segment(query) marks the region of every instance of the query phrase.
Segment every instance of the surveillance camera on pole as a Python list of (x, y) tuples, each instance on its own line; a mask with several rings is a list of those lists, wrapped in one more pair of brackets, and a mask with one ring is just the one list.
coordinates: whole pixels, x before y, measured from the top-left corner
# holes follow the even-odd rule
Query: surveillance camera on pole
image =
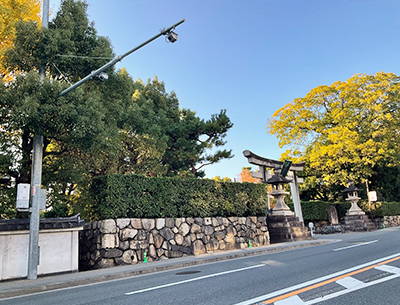
[(109, 77), (107, 73), (103, 72), (100, 72), (99, 74), (92, 76), (92, 79), (101, 81), (105, 81), (108, 80), (108, 76)]
[(178, 38), (178, 34), (172, 31), (178, 26), (186, 21), (183, 19), (166, 29), (161, 30), (159, 33), (141, 44), (122, 55), (115, 58), (98, 69), (94, 71), (73, 85), (61, 92), (58, 96), (63, 96), (72, 90), (78, 87), (87, 81), (91, 79), (97, 79), (103, 81), (108, 80), (108, 75), (104, 73), (105, 70), (113, 66), (118, 62), (119, 62), (124, 58), (134, 52), (146, 45), (152, 41), (165, 34), (167, 41), (172, 43), (176, 42)]

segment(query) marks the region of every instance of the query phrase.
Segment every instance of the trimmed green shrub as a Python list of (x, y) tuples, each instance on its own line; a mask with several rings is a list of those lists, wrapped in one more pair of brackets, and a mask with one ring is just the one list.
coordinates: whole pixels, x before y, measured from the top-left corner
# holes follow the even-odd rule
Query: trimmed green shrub
[(262, 184), (217, 182), (213, 180), (201, 179), (157, 178), (151, 178), (135, 175), (110, 175), (95, 178), (90, 189), (90, 194), (94, 201), (90, 205), (90, 209), (85, 210), (89, 213), (82, 212), (82, 217), (88, 220), (96, 220), (114, 218), (147, 218), (178, 217), (247, 216), (265, 216), (267, 209), (267, 186)]
[[(328, 221), (329, 219), (328, 210), (331, 205), (335, 206), (338, 214), (338, 219), (342, 219), (351, 205), (349, 202), (341, 203), (337, 203), (318, 201), (305, 201), (301, 202), (303, 218), (305, 222), (312, 221)], [(288, 205), (292, 211), (294, 211), (294, 207), (293, 203), (289, 203)]]
[(389, 216), (395, 216), (400, 215), (400, 203), (398, 202), (376, 202), (372, 204), (373, 215), (378, 217)]

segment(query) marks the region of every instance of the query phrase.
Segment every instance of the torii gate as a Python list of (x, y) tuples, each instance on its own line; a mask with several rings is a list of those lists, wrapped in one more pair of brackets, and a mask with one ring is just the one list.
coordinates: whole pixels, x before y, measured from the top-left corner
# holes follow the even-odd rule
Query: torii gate
[[(267, 172), (267, 168), (272, 168), (275, 170), (280, 170), (284, 162), (270, 159), (264, 158), (255, 154), (248, 150), (244, 150), (243, 155), (247, 158), (249, 163), (259, 166), (259, 172), (251, 172), (252, 177), (260, 179), (262, 183), (266, 183), (267, 180), (273, 176)], [(303, 183), (303, 179), (296, 176), (296, 171), (303, 171), (305, 163), (303, 162), (301, 163), (292, 163), (289, 169), (293, 173), (292, 180), (290, 184), (292, 197), (294, 205), (295, 213), (296, 217), (298, 217), (301, 222), (303, 222), (303, 218), (300, 201), (298, 184)]]

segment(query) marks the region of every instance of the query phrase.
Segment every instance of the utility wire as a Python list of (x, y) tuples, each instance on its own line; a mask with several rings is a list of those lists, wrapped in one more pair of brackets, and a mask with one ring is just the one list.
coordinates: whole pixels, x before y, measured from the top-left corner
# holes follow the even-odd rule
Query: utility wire
[(91, 59), (113, 59), (113, 57), (94, 57), (86, 56), (70, 55), (62, 55), (58, 54), (55, 56), (64, 57), (76, 58)]

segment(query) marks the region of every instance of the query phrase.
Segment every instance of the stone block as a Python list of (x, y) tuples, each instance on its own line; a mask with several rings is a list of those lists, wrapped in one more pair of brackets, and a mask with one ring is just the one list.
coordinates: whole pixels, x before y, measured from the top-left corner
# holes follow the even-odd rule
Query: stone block
[(166, 222), (164, 218), (159, 218), (157, 219), (156, 220), (156, 226), (157, 230), (160, 230), (165, 227), (165, 224)]
[(190, 226), (186, 223), (181, 223), (181, 225), (179, 227), (179, 234), (183, 235), (181, 236), (185, 236), (189, 233), (190, 229)]
[(165, 250), (161, 248), (159, 248), (155, 251), (157, 252), (157, 256), (160, 257), (164, 255)]
[(208, 226), (211, 225), (212, 225), (212, 221), (211, 217), (205, 217), (204, 220), (204, 225)]
[(177, 245), (182, 245), (184, 241), (184, 237), (182, 235), (178, 234), (176, 235), (175, 236), (175, 241)]
[(149, 256), (153, 258), (156, 258), (157, 257), (157, 253), (156, 249), (154, 245), (150, 245), (149, 248)]
[(185, 222), (190, 225), (192, 225), (195, 221), (193, 218), (189, 217), (185, 219), (187, 220)]
[(101, 252), (99, 250), (95, 250), (90, 256), (91, 260), (95, 262), (97, 262), (101, 257)]
[(205, 244), (209, 243), (210, 239), (211, 239), (210, 236), (204, 235), (202, 238), (203, 243)]
[(117, 219), (116, 222), (118, 228), (121, 229), (122, 229), (128, 226), (131, 222), (132, 221), (128, 218), (123, 218), (125, 219)]
[(142, 219), (142, 223), (143, 229), (147, 231), (151, 231), (154, 227), (155, 229), (155, 220), (153, 219)]
[(227, 227), (226, 232), (227, 235), (231, 235), (236, 236), (237, 234), (237, 232), (235, 228), (231, 225)]
[(223, 217), (222, 220), (222, 225), (224, 225), (226, 227), (232, 224), (230, 222), (227, 218)]
[(214, 231), (213, 227), (209, 226), (204, 226), (203, 229), (204, 234), (207, 235), (211, 235), (215, 232)]
[(121, 250), (125, 250), (129, 249), (130, 244), (129, 241), (120, 241), (119, 247)]
[(138, 240), (133, 240), (131, 241), (130, 242), (130, 249), (137, 250), (143, 249), (147, 249), (149, 246), (149, 244), (147, 240), (137, 241)]
[(196, 255), (204, 254), (206, 249), (205, 248), (203, 242), (201, 240), (197, 240), (193, 243), (192, 252), (195, 256)]
[(170, 240), (174, 238), (174, 235), (173, 231), (169, 228), (168, 227), (164, 227), (160, 232), (160, 235), (167, 240)]
[(110, 258), (108, 259), (103, 259), (98, 262), (95, 267), (96, 268), (107, 268), (114, 267), (115, 263), (114, 264), (114, 259)]
[(120, 239), (123, 241), (130, 239), (132, 239), (137, 235), (138, 231), (139, 230), (134, 229), (126, 228), (120, 231)]
[(143, 228), (142, 225), (141, 219), (137, 218), (133, 218), (132, 220), (131, 218), (131, 224), (132, 228), (137, 229), (138, 229), (138, 230)]
[(114, 248), (115, 246), (116, 241), (115, 234), (104, 234), (101, 239), (101, 248), (105, 249), (108, 248)]
[(166, 226), (170, 228), (176, 227), (175, 226), (175, 219), (173, 218), (166, 218)]
[(115, 221), (111, 219), (107, 219), (109, 220), (104, 220), (100, 221), (100, 232), (103, 233), (115, 233), (117, 232), (116, 228), (117, 229)]
[(204, 221), (204, 219), (199, 217), (195, 217), (197, 218), (194, 218), (194, 222), (198, 225), (201, 225), (199, 226), (203, 225)]
[(123, 263), (128, 264), (136, 264), (138, 261), (136, 253), (134, 250), (127, 250), (123, 252), (122, 259)]
[(147, 236), (148, 236), (146, 231), (144, 230), (138, 230), (138, 233), (136, 238), (139, 240), (147, 240)]
[(225, 235), (226, 234), (220, 231), (215, 233), (214, 232), (214, 236), (217, 240), (221, 241), (220, 240), (224, 239)]
[(164, 242), (164, 238), (160, 235), (154, 235), (154, 245), (157, 249), (161, 247), (162, 243)]
[(110, 258), (121, 257), (123, 253), (123, 251), (119, 249), (115, 248), (111, 249), (102, 249), (101, 254), (103, 258)]
[(201, 233), (201, 226), (195, 223), (196, 224), (193, 224), (190, 230), (190, 232), (195, 234), (200, 233)]
[(176, 218), (175, 221), (175, 226), (179, 228), (181, 224), (185, 222), (185, 218)]
[(221, 225), (220, 224), (217, 218), (213, 217), (212, 218), (212, 225), (213, 227), (217, 227)]

